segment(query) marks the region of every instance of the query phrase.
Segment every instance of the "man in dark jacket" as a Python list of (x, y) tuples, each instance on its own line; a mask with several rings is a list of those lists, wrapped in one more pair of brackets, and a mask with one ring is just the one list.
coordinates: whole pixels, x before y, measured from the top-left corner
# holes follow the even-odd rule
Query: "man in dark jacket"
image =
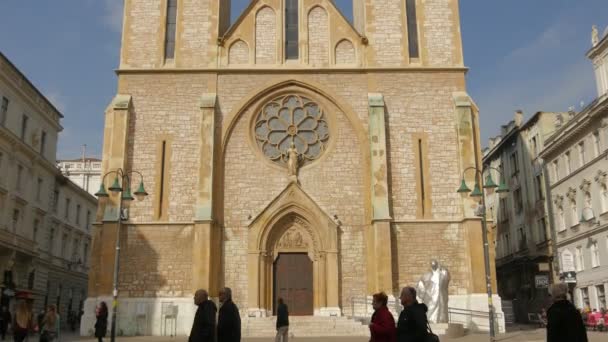
[(427, 323), (427, 305), (420, 303), (416, 300), (416, 290), (412, 287), (404, 287), (401, 292), (400, 299), (404, 308), (399, 317), (397, 325), (397, 342), (425, 342), (428, 336)]
[(189, 339), (189, 342), (214, 342), (215, 340), (216, 317), (217, 307), (213, 301), (209, 300), (207, 290), (200, 289), (196, 291), (194, 298), (194, 304), (198, 306), (197, 312), (196, 312), (192, 328)]
[(218, 338), (218, 342), (240, 342), (241, 336), (241, 324), (239, 311), (237, 306), (233, 302), (231, 289), (226, 287), (221, 290), (219, 294), (221, 305), (219, 310), (217, 332)]
[(277, 317), (276, 323), (276, 327), (277, 333), (275, 338), (275, 342), (288, 342), (288, 334), (289, 320), (288, 307), (284, 302), (282, 298), (278, 298)]
[(552, 284), (550, 293), (553, 298), (554, 302), (547, 312), (547, 342), (586, 342), (588, 341), (585, 327), (581, 315), (571, 302), (567, 301), (568, 285), (564, 283)]

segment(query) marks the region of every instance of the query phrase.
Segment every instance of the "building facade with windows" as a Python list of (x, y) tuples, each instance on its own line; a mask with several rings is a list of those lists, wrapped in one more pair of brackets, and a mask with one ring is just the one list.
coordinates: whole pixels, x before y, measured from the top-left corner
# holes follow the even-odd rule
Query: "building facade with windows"
[(66, 318), (69, 311), (79, 312), (86, 296), (87, 274), (91, 244), (91, 229), (96, 209), (96, 199), (63, 176), (57, 168), (55, 157), (58, 133), (62, 128), (60, 124), (61, 114), (4, 55), (0, 53), (0, 189), (0, 266), (2, 270), (1, 289), (1, 303), (12, 308), (17, 299), (26, 299), (36, 312), (51, 304), (57, 304), (62, 317)]
[(496, 253), (496, 269), (499, 294), (503, 300), (512, 301), (516, 322), (527, 323), (529, 313), (535, 314), (548, 303), (547, 285), (556, 279), (552, 261), (554, 250), (546, 197), (545, 178), (542, 161), (539, 156), (546, 140), (555, 130), (555, 118), (561, 114), (550, 112), (537, 112), (524, 123), (522, 111), (517, 111), (513, 120), (501, 127), (501, 135), (490, 139), (488, 147), (484, 151), (483, 164), (492, 168), (485, 168), (484, 177), (491, 175), (495, 182), (504, 181), (511, 191), (506, 194), (491, 193), (487, 199), (488, 216), (493, 220), (491, 226), (494, 233)]
[[(235, 22), (229, 23), (230, 1), (204, 0), (126, 1), (117, 94), (106, 112), (102, 166), (104, 173), (120, 168), (142, 172), (149, 197), (129, 204), (127, 221), (122, 224), (118, 291), (120, 316), (118, 329), (125, 334), (159, 335), (168, 304), (178, 306), (177, 334), (189, 333), (195, 308), (191, 300), (194, 290), (205, 287), (216, 298), (221, 285), (231, 287), (245, 324), (271, 322), (277, 297), (285, 297), (292, 315), (316, 316), (320, 326), (334, 329), (329, 316), (369, 316), (364, 304), (374, 292), (382, 291), (398, 297), (400, 286), (417, 283), (435, 258), (451, 271), (450, 306), (467, 310), (488, 311), (480, 218), (473, 215), (477, 202), (456, 192), (465, 168), (481, 165), (477, 107), (467, 94), (460, 31), (459, 5), (457, 0), (353, 0), (354, 24), (349, 23), (331, 0), (252, 0)], [(84, 324), (93, 327), (95, 305), (100, 301), (111, 302), (113, 265), (118, 220), (117, 199), (112, 197), (98, 209), (88, 295)], [(464, 324), (487, 330), (487, 319)], [(468, 170), (464, 177), (472, 185), (476, 175)], [(496, 310), (500, 312), (500, 300), (495, 299)]]
[(608, 91), (604, 84), (606, 79), (605, 66), (608, 62), (608, 35), (601, 38), (594, 34), (594, 45), (587, 55), (593, 62), (598, 80), (598, 98), (579, 113), (571, 112), (558, 118), (556, 133), (549, 138), (541, 155), (548, 167), (551, 183), (551, 201), (555, 215), (555, 230), (560, 266), (567, 271), (569, 266), (573, 264), (576, 272), (576, 286), (574, 292), (574, 301), (578, 308), (586, 307), (598, 309), (607, 307), (606, 294), (608, 287), (608, 117)]
[(57, 161), (57, 165), (63, 175), (86, 191), (93, 195), (98, 191), (101, 183), (101, 160), (97, 158), (92, 158), (83, 156), (81, 159), (59, 160)]

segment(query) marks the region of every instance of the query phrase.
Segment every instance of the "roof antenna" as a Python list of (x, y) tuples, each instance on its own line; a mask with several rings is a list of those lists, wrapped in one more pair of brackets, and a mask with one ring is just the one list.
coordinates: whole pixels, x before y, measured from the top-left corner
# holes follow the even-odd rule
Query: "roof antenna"
[(88, 145), (84, 144), (82, 146), (82, 162), (85, 163), (86, 150), (86, 146)]

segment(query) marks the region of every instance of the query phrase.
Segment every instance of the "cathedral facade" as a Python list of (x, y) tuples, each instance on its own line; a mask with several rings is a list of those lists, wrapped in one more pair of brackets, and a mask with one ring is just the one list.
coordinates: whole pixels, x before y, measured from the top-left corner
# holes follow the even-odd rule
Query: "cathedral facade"
[[(187, 334), (195, 309), (191, 299), (196, 289), (205, 288), (216, 298), (220, 287), (229, 286), (244, 318), (272, 317), (278, 296), (286, 299), (292, 315), (315, 316), (364, 316), (367, 298), (379, 290), (398, 297), (399, 287), (416, 283), (434, 258), (451, 271), (450, 308), (487, 311), (481, 220), (473, 214), (477, 203), (456, 193), (466, 167), (480, 166), (477, 107), (466, 93), (458, 0), (353, 0), (354, 21), (351, 25), (331, 0), (253, 0), (236, 21), (230, 24), (230, 1), (204, 0), (126, 0), (117, 94), (105, 112), (103, 172), (119, 169), (141, 171), (149, 197), (128, 204), (128, 215), (117, 232), (117, 198), (111, 197), (99, 207), (92, 251), (92, 265), (82, 333), (88, 334), (94, 320), (94, 305), (103, 300), (111, 302), (116, 238), (120, 233), (118, 332), (125, 334), (163, 334), (161, 324), (177, 307), (177, 332)], [(476, 175), (465, 172), (465, 179), (473, 185)], [(114, 177), (106, 177), (106, 190)]]

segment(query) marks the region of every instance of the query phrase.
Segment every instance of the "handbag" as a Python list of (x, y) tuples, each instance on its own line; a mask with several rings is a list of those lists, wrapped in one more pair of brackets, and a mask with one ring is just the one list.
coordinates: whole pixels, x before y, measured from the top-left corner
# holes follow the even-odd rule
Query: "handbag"
[(427, 325), (428, 333), (425, 342), (440, 342), (438, 335), (434, 334), (427, 320)]

